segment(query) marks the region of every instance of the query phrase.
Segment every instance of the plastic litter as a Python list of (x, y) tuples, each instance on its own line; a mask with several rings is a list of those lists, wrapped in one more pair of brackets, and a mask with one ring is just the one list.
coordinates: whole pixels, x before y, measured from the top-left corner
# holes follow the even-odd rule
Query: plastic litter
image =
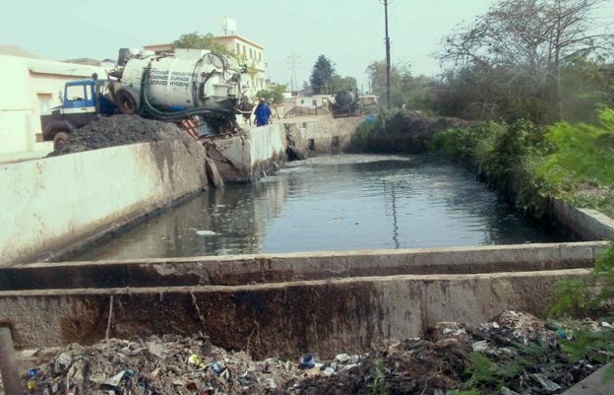
[(557, 384), (540, 374), (533, 374), (533, 376), (543, 387), (545, 389), (552, 392), (553, 392), (558, 390), (562, 388)]
[(305, 354), (301, 356), (299, 360), (300, 364), (303, 369), (310, 369), (315, 367), (315, 357), (311, 354)]
[(217, 235), (217, 233), (213, 231), (209, 230), (196, 230), (196, 234), (200, 236), (213, 236)]

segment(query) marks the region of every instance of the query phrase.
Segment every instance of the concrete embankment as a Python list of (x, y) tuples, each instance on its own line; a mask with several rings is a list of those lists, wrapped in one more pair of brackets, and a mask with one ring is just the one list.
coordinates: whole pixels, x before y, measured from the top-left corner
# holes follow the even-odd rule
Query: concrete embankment
[(205, 141), (205, 145), (208, 157), (214, 161), (217, 169), (224, 181), (231, 182), (245, 182), (257, 179), (276, 169), (287, 160), (286, 153), (286, 139), (281, 125), (274, 124), (261, 127), (251, 128), (247, 133), (231, 138), (217, 138)]
[(3, 208), (0, 217), (0, 265), (31, 261), (75, 243), (82, 242), (98, 237), (190, 193), (200, 190), (206, 183), (204, 168), (204, 151), (199, 145), (187, 147), (179, 141), (162, 141), (157, 143), (131, 145), (91, 151), (21, 163), (0, 167), (0, 200)]
[(250, 350), (258, 357), (277, 355), (292, 356), (305, 351), (317, 352), (323, 357), (330, 357), (337, 351), (363, 352), (387, 338), (420, 336), (427, 327), (439, 321), (481, 322), (506, 309), (517, 309), (542, 314), (550, 286), (560, 279), (585, 276), (600, 250), (606, 245), (602, 242), (539, 245), (412, 250), (218, 257), (145, 261), (32, 264), (0, 269), (0, 323), (11, 326), (17, 347), (24, 348), (64, 345), (72, 342), (89, 343), (102, 339), (106, 335), (129, 338), (153, 334), (206, 332), (213, 343), (228, 349), (241, 349), (250, 340)]
[(364, 121), (365, 117), (332, 118), (329, 114), (324, 116), (310, 116), (293, 118), (281, 120), (284, 125), (288, 146), (299, 159), (315, 155), (329, 155), (347, 151), (350, 146), (351, 138), (360, 124)]
[[(0, 215), (0, 266), (45, 259), (61, 253), (72, 246), (86, 243), (109, 234), (183, 197), (207, 187), (208, 182), (205, 165), (205, 149), (196, 141), (165, 140), (156, 142), (113, 147), (8, 165), (0, 166), (0, 200), (3, 209)], [(211, 143), (209, 152), (220, 154), (213, 159), (225, 180), (232, 181), (253, 179), (263, 172), (270, 171), (285, 160), (285, 135), (279, 124), (263, 128), (254, 128), (246, 136), (218, 139)]]

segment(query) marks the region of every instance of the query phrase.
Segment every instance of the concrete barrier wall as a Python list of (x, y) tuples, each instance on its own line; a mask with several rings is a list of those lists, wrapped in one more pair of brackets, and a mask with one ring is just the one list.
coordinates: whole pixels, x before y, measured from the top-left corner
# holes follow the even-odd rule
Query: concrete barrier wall
[(283, 127), (279, 124), (266, 125), (268, 126), (250, 128), (248, 132), (231, 138), (218, 138), (206, 141), (207, 155), (215, 162), (217, 169), (224, 181), (237, 182), (244, 182), (259, 178), (262, 174), (273, 170), (286, 159), (285, 149), (286, 141)]
[(595, 210), (577, 208), (570, 205), (563, 201), (558, 200), (554, 202), (554, 214), (557, 220), (566, 226), (571, 229), (585, 240), (607, 240), (614, 241), (614, 219), (611, 218)]
[(96, 150), (10, 165), (0, 168), (0, 265), (31, 261), (75, 242), (97, 237), (113, 228), (127, 223), (192, 192), (200, 190), (207, 183), (204, 168), (204, 151), (198, 143), (186, 144), (180, 141), (164, 141), (156, 143), (132, 145)]
[(250, 156), (250, 164), (254, 166), (261, 162), (269, 160), (285, 153), (286, 141), (282, 125), (278, 124), (267, 125), (267, 126), (251, 128), (249, 132), (251, 137)]
[(341, 152), (345, 151), (349, 147), (352, 136), (360, 124), (364, 121), (365, 117), (359, 117), (336, 118), (328, 117), (298, 119), (286, 119), (282, 120), (286, 127), (293, 146), (305, 155), (313, 154), (322, 155)]
[(505, 309), (516, 309), (540, 315), (546, 306), (551, 285), (564, 278), (580, 278), (589, 274), (587, 269), (510, 273), (372, 277), (235, 286), (172, 287), (17, 291), (0, 291), (0, 324), (11, 326), (16, 347), (23, 348), (58, 346), (75, 342), (86, 344), (103, 339), (108, 328), (111, 336), (130, 339), (155, 334), (175, 333), (189, 335), (201, 331), (210, 336), (212, 343), (230, 350), (244, 349), (250, 338), (250, 351), (257, 357), (281, 356), (294, 359), (303, 352), (316, 352), (323, 358), (329, 358), (340, 352), (364, 352), (384, 339), (422, 336), (427, 327), (441, 321), (455, 321), (475, 324), (488, 320)]
[(607, 242), (570, 243), (417, 249), (326, 252), (204, 257), (111, 261), (51, 263), (33, 263), (0, 269), (0, 290), (57, 289), (80, 288), (135, 288), (142, 287), (223, 285), (228, 286), (263, 283), (274, 283), (374, 276), (489, 273), (502, 272), (522, 272), (546, 270), (562, 270), (580, 268), (591, 268), (600, 252), (607, 246)]

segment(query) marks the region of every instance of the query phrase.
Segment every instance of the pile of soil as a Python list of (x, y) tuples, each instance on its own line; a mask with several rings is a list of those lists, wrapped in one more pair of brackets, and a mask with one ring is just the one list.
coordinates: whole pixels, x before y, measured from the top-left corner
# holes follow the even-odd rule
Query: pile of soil
[[(64, 349), (37, 351), (33, 357), (38, 360), (22, 378), (24, 387), (36, 394), (286, 394), (449, 394), (475, 387), (479, 394), (559, 394), (597, 369), (601, 364), (588, 360), (573, 363), (561, 349), (559, 342), (570, 337), (567, 330), (542, 321), (529, 314), (506, 310), (491, 322), (477, 326), (455, 323), (441, 323), (432, 328), (423, 339), (407, 339), (388, 344), (371, 353), (363, 355), (338, 354), (332, 361), (318, 361), (317, 356), (297, 355), (296, 361), (283, 361), (276, 357), (254, 362), (245, 351), (231, 352), (213, 346), (204, 334), (187, 337), (169, 335), (132, 341), (111, 339), (86, 347), (74, 344)], [(613, 330), (609, 323), (586, 322), (594, 330)]]
[(284, 114), (283, 118), (290, 118), (302, 116), (316, 115), (321, 115), (330, 114), (330, 110), (326, 107), (319, 107), (317, 110), (317, 114), (315, 108), (311, 107), (307, 107), (295, 106)]
[(190, 136), (174, 123), (150, 120), (134, 115), (116, 115), (109, 117), (103, 117), (93, 121), (69, 135), (68, 142), (57, 151), (52, 152), (49, 156), (55, 156), (97, 149), (130, 144), (175, 139), (191, 140)]

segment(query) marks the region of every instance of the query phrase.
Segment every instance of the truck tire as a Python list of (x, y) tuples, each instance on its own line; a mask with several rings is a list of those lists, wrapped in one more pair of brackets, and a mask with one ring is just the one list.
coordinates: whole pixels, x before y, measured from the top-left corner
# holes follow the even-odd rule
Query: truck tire
[(59, 151), (66, 143), (69, 137), (68, 133), (63, 131), (60, 131), (55, 134), (53, 139), (53, 143), (54, 151)]
[(126, 88), (120, 88), (116, 93), (115, 97), (117, 105), (121, 113), (127, 115), (134, 115), (139, 113), (140, 101), (138, 97), (134, 91), (130, 89)]

